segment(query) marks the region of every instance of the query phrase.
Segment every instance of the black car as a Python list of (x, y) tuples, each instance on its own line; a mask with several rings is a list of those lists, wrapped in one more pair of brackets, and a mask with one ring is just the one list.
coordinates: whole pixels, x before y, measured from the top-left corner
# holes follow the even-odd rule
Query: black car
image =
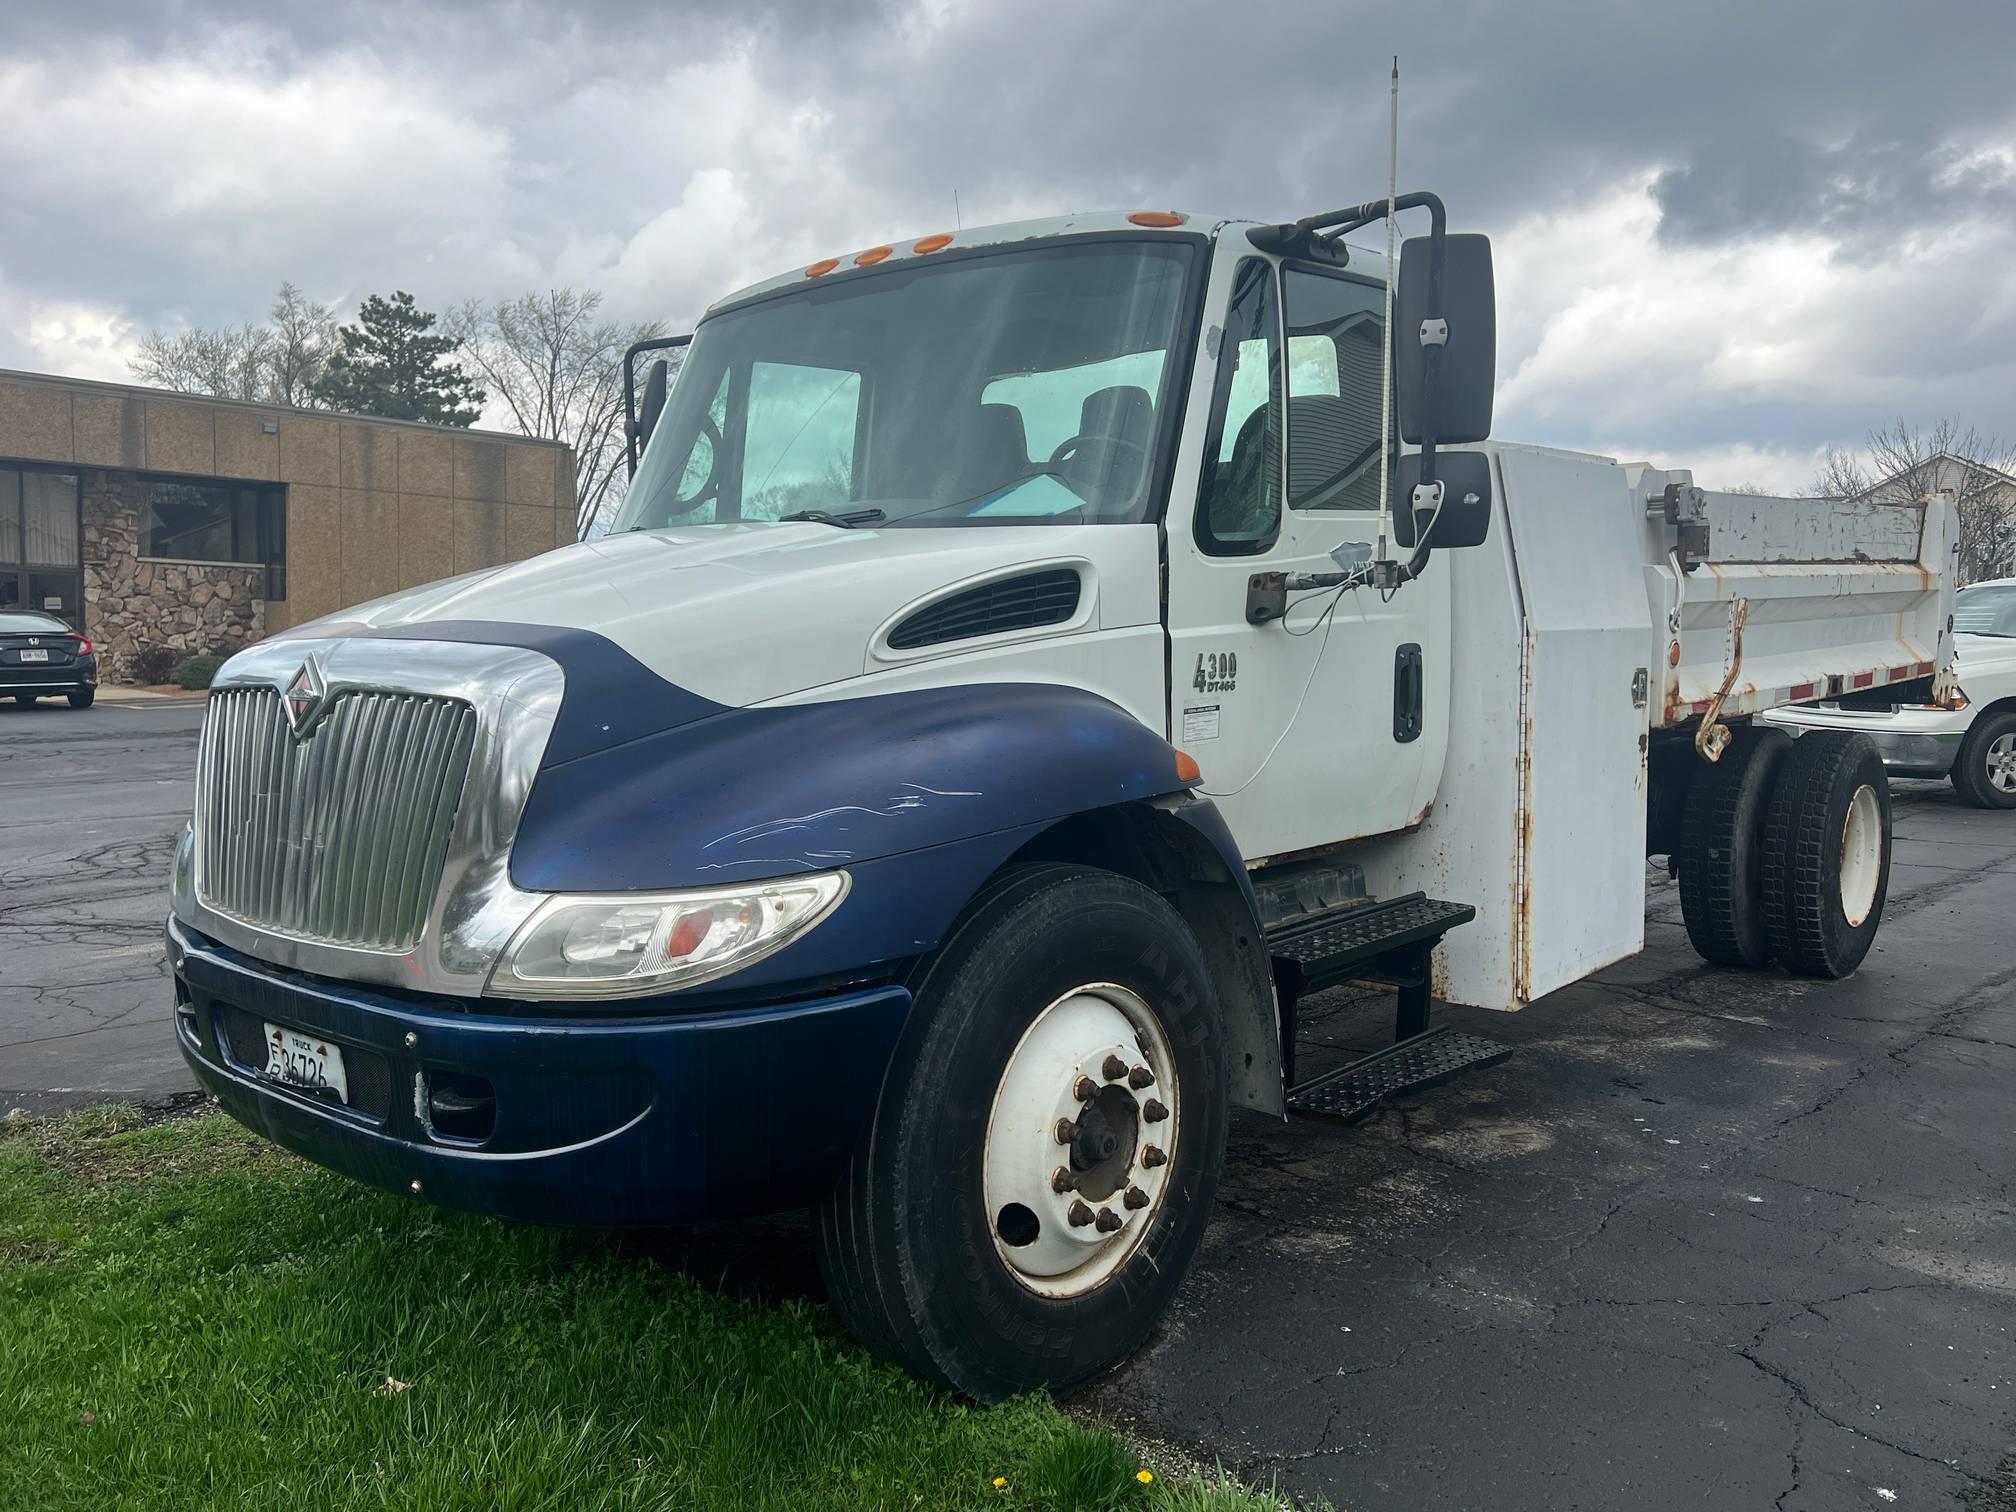
[(97, 655), (91, 641), (54, 616), (32, 611), (0, 610), (0, 697), (11, 695), (19, 705), (30, 706), (40, 696), (66, 695), (73, 708), (88, 708), (94, 700), (98, 677)]

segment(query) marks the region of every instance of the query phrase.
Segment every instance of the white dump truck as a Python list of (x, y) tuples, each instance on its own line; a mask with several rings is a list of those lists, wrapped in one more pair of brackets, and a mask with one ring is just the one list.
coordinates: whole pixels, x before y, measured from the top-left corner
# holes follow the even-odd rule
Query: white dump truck
[[(299, 627), (234, 657), (209, 700), (193, 824), (177, 853), (168, 936), (183, 1053), (232, 1114), (306, 1156), (399, 1193), (526, 1222), (652, 1223), (808, 1206), (835, 1308), (874, 1350), (978, 1399), (1079, 1382), (1130, 1353), (1180, 1284), (1207, 1222), (1232, 1109), (1345, 1117), (1507, 1052), (1430, 1022), (1431, 998), (1509, 1011), (1641, 948), (1647, 855), (1674, 859), (1693, 941), (1712, 962), (1832, 977), (1856, 967), (1881, 919), (1891, 841), (1884, 766), (1864, 737), (1827, 729), (1794, 741), (1750, 723), (1764, 709), (1816, 700), (1932, 701), (1951, 681), (1950, 507), (1767, 499), (1703, 492), (1688, 474), (1490, 440), (1496, 338), (1489, 243), (1448, 233), (1431, 194), (1391, 202), (1431, 221), (1388, 269), (1343, 238), (1388, 214), (1388, 201), (1277, 225), (1138, 211), (966, 230), (828, 256), (720, 300), (687, 340), (675, 383), (654, 351), (632, 423), (634, 480), (607, 534), (535, 559), (410, 591)], [(1367, 1059), (1306, 1077), (1295, 1060), (1297, 1002), (1347, 979), (1397, 987), (1396, 1043)]]

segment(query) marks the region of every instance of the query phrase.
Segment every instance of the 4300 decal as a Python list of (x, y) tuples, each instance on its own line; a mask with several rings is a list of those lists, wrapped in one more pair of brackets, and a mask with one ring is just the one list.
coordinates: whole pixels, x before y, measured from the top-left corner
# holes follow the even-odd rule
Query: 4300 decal
[(1199, 653), (1191, 686), (1196, 692), (1230, 692), (1236, 688), (1237, 664), (1236, 651)]

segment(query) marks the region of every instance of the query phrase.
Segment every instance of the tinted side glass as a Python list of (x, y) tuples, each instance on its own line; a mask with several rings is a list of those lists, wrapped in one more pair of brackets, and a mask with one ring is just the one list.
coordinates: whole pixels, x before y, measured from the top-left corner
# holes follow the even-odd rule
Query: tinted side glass
[(1283, 274), (1288, 335), (1288, 499), (1291, 509), (1378, 509), (1382, 368), (1384, 349), (1383, 290), (1377, 285), (1290, 269)]
[(1253, 258), (1239, 264), (1225, 324), (1195, 519), (1195, 536), (1202, 549), (1214, 555), (1258, 554), (1272, 544), (1278, 532), (1281, 512), (1281, 352), (1273, 269), (1265, 260)]

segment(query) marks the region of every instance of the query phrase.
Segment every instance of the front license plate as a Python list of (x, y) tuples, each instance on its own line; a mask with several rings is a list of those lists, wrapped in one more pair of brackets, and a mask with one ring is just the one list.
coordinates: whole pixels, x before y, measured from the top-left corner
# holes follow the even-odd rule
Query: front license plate
[(347, 1079), (341, 1049), (332, 1042), (271, 1023), (265, 1023), (267, 1053), (266, 1076), (287, 1085), (319, 1092), (334, 1092), (341, 1102), (348, 1104)]
[(22, 650), (19, 654), (19, 660), (23, 663), (45, 663), (49, 661), (49, 651), (38, 649), (36, 650)]

